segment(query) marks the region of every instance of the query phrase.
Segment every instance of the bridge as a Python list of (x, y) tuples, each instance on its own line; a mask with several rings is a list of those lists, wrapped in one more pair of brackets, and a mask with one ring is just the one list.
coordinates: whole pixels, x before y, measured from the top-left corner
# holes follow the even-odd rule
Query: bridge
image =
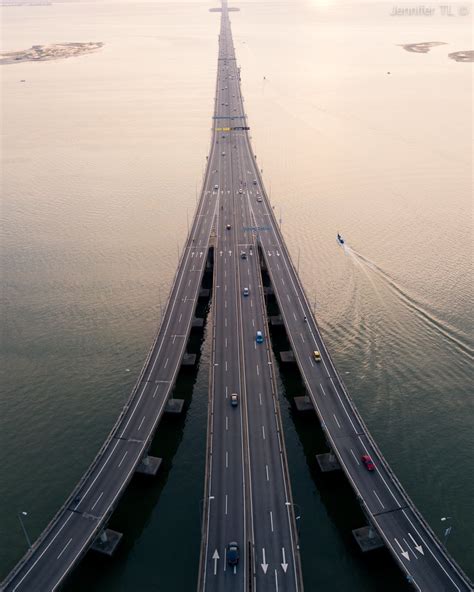
[[(200, 570), (198, 590), (303, 590), (297, 530), (276, 388), (263, 288), (262, 270), (269, 278), (294, 357), (336, 463), (344, 471), (368, 519), (368, 540), (376, 532), (417, 591), (472, 591), (471, 582), (447, 552), (409, 498), (371, 436), (350, 397), (325, 346), (302, 285), (290, 257), (267, 196), (251, 149), (226, 1), (222, 3), (217, 80), (212, 139), (203, 186), (193, 223), (187, 238), (155, 341), (124, 409), (87, 472), (32, 547), (2, 583), (2, 591), (46, 591), (58, 589), (90, 547), (113, 545), (114, 534), (105, 529), (109, 518), (135, 472), (155, 473), (160, 461), (148, 455), (149, 446), (165, 410), (179, 370), (187, 360), (186, 349), (205, 272), (213, 271), (213, 343), (210, 376), (207, 457)], [(227, 564), (228, 543), (237, 542), (241, 556), (237, 566)], [(361, 465), (361, 455), (370, 454), (376, 469), (370, 473)], [(242, 120), (241, 129), (229, 129), (233, 118)], [(313, 350), (321, 352), (321, 362), (314, 360)], [(256, 331), (262, 332), (262, 343), (256, 342)], [(237, 406), (230, 404), (232, 395), (237, 394)]]

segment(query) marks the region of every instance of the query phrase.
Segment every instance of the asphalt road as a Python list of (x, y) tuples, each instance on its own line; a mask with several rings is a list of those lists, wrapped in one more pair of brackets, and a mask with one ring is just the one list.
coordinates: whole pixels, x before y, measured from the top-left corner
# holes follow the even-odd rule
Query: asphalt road
[[(53, 590), (63, 581), (92, 543), (106, 522), (148, 448), (151, 438), (160, 420), (181, 364), (195, 310), (207, 257), (210, 234), (217, 212), (217, 194), (208, 189), (215, 183), (209, 166), (195, 218), (181, 258), (159, 332), (129, 400), (112, 431), (91, 466), (74, 491), (34, 544), (32, 550), (27, 553), (2, 584), (2, 590), (8, 591), (43, 592)], [(209, 163), (217, 164), (220, 159), (213, 143), (209, 157)]]
[[(244, 152), (246, 191), (250, 199), (252, 214), (252, 226), (259, 228), (258, 237), (289, 338), (308, 392), (330, 443), (365, 510), (414, 588), (428, 592), (472, 590), (472, 584), (447, 552), (409, 498), (373, 440), (349, 396), (324, 344), (309, 303), (289, 255), (259, 174), (249, 140), (246, 135), (247, 148)], [(370, 473), (361, 462), (361, 455), (370, 454), (376, 469)], [(313, 351), (318, 350), (322, 357), (321, 362), (315, 362)], [(257, 185), (253, 185), (252, 180), (257, 179)]]
[[(217, 180), (219, 200), (215, 254), (213, 312), (214, 324), (208, 455), (208, 479), (205, 496), (203, 543), (199, 589), (208, 591), (235, 590), (302, 591), (301, 572), (294, 513), (273, 371), (273, 362), (266, 326), (263, 290), (255, 237), (246, 229), (252, 224), (249, 197), (244, 187), (246, 139), (244, 131), (227, 129), (242, 126), (243, 116), (239, 77), (225, 5), (221, 22), (216, 108), (219, 137), (215, 140), (221, 154)], [(240, 560), (237, 566), (227, 565), (226, 547), (233, 540), (240, 546)], [(230, 396), (233, 392), (239, 396), (239, 405), (231, 407)], [(263, 331), (264, 343), (256, 343), (256, 330)], [(249, 290), (248, 296), (243, 295), (244, 288)]]

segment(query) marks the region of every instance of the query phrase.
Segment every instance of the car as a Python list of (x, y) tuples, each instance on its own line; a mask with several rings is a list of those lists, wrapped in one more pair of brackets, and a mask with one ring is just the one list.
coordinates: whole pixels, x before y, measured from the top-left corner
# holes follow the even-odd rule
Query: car
[(224, 150), (222, 153), (222, 156), (226, 156), (224, 155), (226, 154)]
[(243, 296), (248, 296), (249, 294), (249, 289), (248, 287), (244, 287), (243, 290)]
[(239, 546), (237, 542), (230, 542), (227, 546), (226, 552), (227, 556), (227, 563), (231, 566), (235, 566), (238, 564), (240, 556), (239, 550)]
[(316, 362), (320, 362), (321, 360), (321, 355), (319, 351), (318, 350), (314, 350), (313, 353), (313, 357)]
[(241, 251), (240, 255), (241, 259), (247, 259), (247, 255), (245, 251)]
[(263, 336), (262, 331), (257, 331), (256, 334), (256, 343), (263, 343)]
[(253, 181), (253, 185), (257, 185), (257, 181), (255, 178)]
[(375, 470), (375, 466), (370, 456), (366, 454), (361, 456), (361, 460), (362, 462), (365, 466), (367, 470), (371, 472)]
[(262, 198), (259, 194), (259, 196), (257, 196), (256, 201), (260, 203), (262, 202)]
[(237, 393), (232, 393), (230, 398), (231, 406), (235, 406), (234, 407), (238, 405), (238, 398), (239, 398)]
[(231, 229), (231, 224), (227, 223), (229, 224), (226, 224), (226, 229), (229, 230)]
[(242, 188), (240, 188), (238, 192), (240, 194), (244, 193), (243, 192)]
[(218, 190), (218, 184), (215, 184), (214, 186), (214, 190)]

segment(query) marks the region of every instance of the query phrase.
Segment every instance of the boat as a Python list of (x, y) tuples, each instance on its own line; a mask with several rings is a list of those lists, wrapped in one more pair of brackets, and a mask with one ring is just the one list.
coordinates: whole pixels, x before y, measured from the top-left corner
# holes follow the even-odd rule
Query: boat
[(338, 233), (337, 234), (337, 240), (340, 245), (343, 245), (345, 242), (342, 236)]

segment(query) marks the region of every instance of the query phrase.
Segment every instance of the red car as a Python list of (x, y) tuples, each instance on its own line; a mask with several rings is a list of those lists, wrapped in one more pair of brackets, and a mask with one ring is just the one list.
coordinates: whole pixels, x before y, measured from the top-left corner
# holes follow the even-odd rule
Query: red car
[(368, 455), (362, 455), (361, 458), (362, 461), (368, 471), (373, 471), (375, 470), (375, 466), (370, 456)]

